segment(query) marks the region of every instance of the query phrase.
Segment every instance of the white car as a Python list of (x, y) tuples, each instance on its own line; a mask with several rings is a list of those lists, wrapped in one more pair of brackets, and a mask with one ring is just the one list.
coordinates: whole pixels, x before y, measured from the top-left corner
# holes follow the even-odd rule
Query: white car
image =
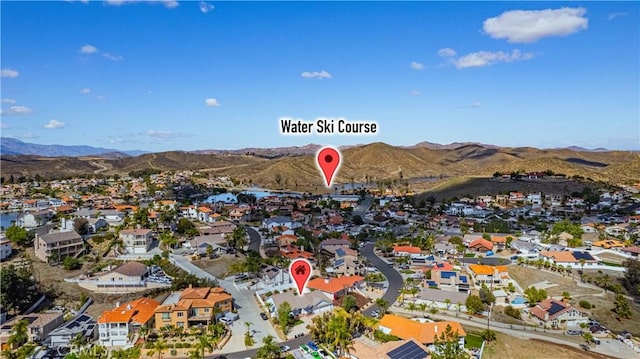
[(221, 319), (220, 317), (220, 321), (227, 325), (232, 325), (233, 321), (230, 319), (226, 317), (222, 317)]

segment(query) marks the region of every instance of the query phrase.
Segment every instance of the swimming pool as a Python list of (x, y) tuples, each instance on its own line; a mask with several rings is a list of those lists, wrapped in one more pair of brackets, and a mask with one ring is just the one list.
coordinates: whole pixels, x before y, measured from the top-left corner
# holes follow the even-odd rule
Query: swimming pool
[(522, 304), (526, 303), (526, 299), (523, 297), (519, 295), (518, 294), (511, 302), (511, 304)]

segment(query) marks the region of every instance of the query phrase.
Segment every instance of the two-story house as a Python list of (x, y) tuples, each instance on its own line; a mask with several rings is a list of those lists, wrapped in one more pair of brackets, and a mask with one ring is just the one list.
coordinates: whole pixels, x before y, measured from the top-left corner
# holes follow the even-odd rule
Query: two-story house
[(152, 232), (150, 229), (129, 229), (120, 231), (120, 238), (122, 241), (127, 252), (131, 254), (144, 254), (148, 252), (153, 241)]
[(138, 332), (141, 326), (151, 327), (155, 316), (155, 310), (161, 304), (153, 299), (144, 297), (118, 306), (112, 310), (104, 312), (98, 321), (99, 327), (99, 341), (100, 345), (109, 346), (118, 346), (128, 344), (132, 338), (134, 333)]
[(84, 249), (84, 242), (81, 236), (76, 232), (72, 230), (70, 231), (58, 232), (54, 232), (43, 235), (36, 234), (34, 242), (35, 253), (36, 257), (45, 262), (52, 263), (61, 263), (64, 258), (69, 257), (75, 257), (81, 254)]
[(195, 288), (190, 286), (181, 293), (177, 301), (168, 303), (166, 302), (155, 310), (155, 326), (158, 330), (168, 325), (179, 327), (187, 328), (194, 325), (207, 325), (233, 309), (232, 300), (232, 296), (225, 292), (224, 288), (219, 287), (213, 288), (209, 287)]
[(496, 266), (476, 264), (472, 264), (468, 266), (474, 280), (474, 282), (479, 288), (483, 283), (490, 287), (494, 285), (498, 285), (507, 286), (509, 282), (510, 278), (509, 278), (507, 266)]
[(458, 344), (460, 348), (464, 348), (465, 338), (466, 334), (460, 323), (452, 321), (428, 322), (424, 322), (410, 319), (391, 314), (386, 314), (379, 322), (379, 330), (386, 334), (393, 335), (402, 339), (412, 339), (426, 346), (431, 350), (435, 350), (435, 340), (450, 326), (452, 331), (458, 334)]
[(3, 350), (6, 349), (9, 338), (12, 334), (14, 325), (20, 321), (27, 321), (27, 341), (41, 342), (47, 338), (50, 332), (59, 326), (64, 322), (62, 312), (52, 312), (50, 313), (37, 313), (26, 315), (20, 315), (5, 323), (0, 328), (0, 346)]

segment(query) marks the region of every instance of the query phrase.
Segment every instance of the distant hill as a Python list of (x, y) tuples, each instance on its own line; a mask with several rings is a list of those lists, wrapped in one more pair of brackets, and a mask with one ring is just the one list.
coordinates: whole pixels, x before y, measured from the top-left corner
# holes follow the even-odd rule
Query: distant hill
[[(532, 172), (549, 170), (569, 176), (578, 176), (588, 179), (618, 183), (640, 180), (640, 154), (629, 151), (578, 151), (574, 149), (540, 149), (529, 147), (499, 147), (473, 143), (460, 143), (450, 148), (432, 148), (426, 145), (402, 147), (377, 142), (368, 144), (341, 148), (343, 160), (335, 181), (337, 185), (341, 184), (385, 181), (397, 183), (408, 181), (414, 184), (441, 178), (472, 176), (491, 177), (495, 172), (510, 173), (516, 171)], [(323, 190), (323, 184), (315, 163), (315, 154), (319, 145), (274, 149), (247, 149), (231, 151), (204, 150), (211, 153), (197, 153), (178, 151), (145, 154), (134, 157), (125, 157), (112, 153), (107, 158), (98, 156), (56, 157), (13, 155), (2, 153), (1, 160), (2, 175), (57, 177), (91, 173), (98, 174), (123, 174), (142, 169), (177, 170), (187, 169), (196, 170), (213, 175), (228, 176), (269, 188), (308, 190)]]
[(112, 157), (117, 153), (119, 157), (126, 156), (135, 156), (146, 152), (138, 150), (130, 151), (120, 151), (115, 149), (111, 149), (82, 145), (46, 145), (23, 142), (17, 139), (5, 137), (0, 137), (0, 154), (5, 155), (33, 155), (47, 157), (54, 157), (67, 156), (71, 157), (84, 156), (98, 156), (106, 153), (108, 157)]

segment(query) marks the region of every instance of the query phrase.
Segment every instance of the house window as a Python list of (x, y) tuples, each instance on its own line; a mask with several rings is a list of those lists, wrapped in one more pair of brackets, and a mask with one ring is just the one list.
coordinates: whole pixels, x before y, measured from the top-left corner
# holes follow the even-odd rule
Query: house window
[(170, 313), (162, 313), (162, 320), (165, 321), (169, 321), (170, 319)]
[(210, 307), (209, 309), (208, 307), (204, 309), (205, 313), (209, 313), (210, 311)]
[(184, 327), (184, 322), (177, 322), (176, 325), (177, 323), (177, 327)]
[(177, 317), (183, 317), (184, 316), (184, 312), (177, 312)]

